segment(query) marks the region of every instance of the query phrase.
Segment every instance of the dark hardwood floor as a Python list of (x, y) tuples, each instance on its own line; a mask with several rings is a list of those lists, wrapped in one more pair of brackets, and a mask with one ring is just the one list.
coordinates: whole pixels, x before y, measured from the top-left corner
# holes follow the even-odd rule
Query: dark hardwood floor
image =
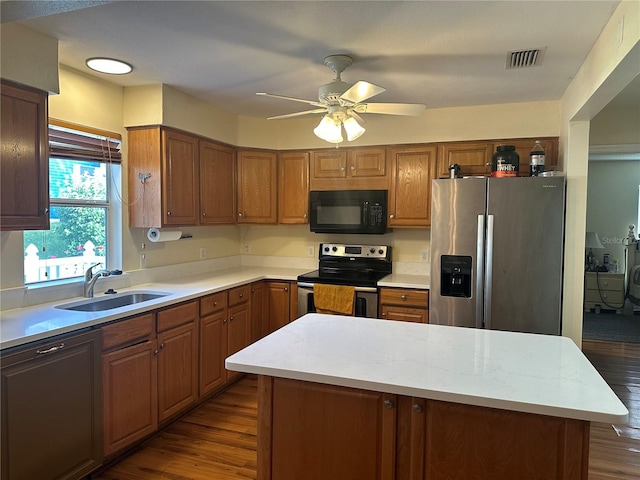
[[(179, 420), (146, 442), (141, 448), (106, 471), (94, 477), (97, 480), (147, 480), (158, 479), (181, 480), (243, 480), (256, 478), (257, 381), (255, 376), (247, 376), (220, 395)], [(625, 426), (595, 423), (591, 425), (589, 480), (623, 480), (640, 479), (640, 344), (631, 344), (584, 340), (583, 351), (631, 412), (629, 423)]]

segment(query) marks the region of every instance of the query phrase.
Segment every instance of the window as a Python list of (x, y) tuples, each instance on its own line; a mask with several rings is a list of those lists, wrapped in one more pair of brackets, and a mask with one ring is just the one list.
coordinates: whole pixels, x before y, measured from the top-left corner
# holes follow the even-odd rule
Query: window
[(111, 257), (115, 252), (108, 238), (115, 238), (111, 231), (119, 223), (112, 220), (120, 217), (117, 189), (113, 188), (120, 181), (120, 137), (116, 134), (50, 120), (49, 131), (50, 158), (49, 162), (50, 230), (24, 231), (24, 264), (25, 284), (77, 277), (81, 277), (89, 266), (100, 262), (106, 269), (113, 262)]

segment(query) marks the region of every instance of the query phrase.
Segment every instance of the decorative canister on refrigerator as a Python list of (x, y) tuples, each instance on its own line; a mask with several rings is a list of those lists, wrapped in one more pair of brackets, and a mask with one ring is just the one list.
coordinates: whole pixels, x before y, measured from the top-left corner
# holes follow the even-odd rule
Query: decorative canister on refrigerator
[(518, 176), (519, 166), (519, 155), (516, 151), (516, 147), (512, 145), (498, 145), (492, 159), (492, 170), (491, 177), (514, 177)]

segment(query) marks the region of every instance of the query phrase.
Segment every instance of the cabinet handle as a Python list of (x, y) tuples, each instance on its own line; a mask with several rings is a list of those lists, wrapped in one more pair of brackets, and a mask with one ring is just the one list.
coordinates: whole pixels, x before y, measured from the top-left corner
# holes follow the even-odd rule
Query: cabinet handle
[(230, 321), (233, 321), (234, 319), (234, 318), (232, 315), (230, 318)]
[(64, 348), (66, 344), (62, 343), (60, 345), (51, 347), (51, 348), (44, 350), (38, 350), (37, 349), (36, 354), (41, 355), (51, 354), (56, 352)]
[(394, 407), (394, 403), (390, 400), (384, 400), (383, 404), (385, 408), (390, 409)]
[(171, 211), (168, 211), (167, 214), (167, 216), (171, 216)]
[(227, 318), (223, 319), (223, 324), (226, 324), (227, 323), (227, 319), (225, 319)]
[(386, 317), (386, 313), (382, 313), (381, 315), (382, 317)]
[(242, 213), (238, 213), (238, 217), (242, 218), (243, 216), (243, 214)]
[(491, 162), (487, 162), (486, 165), (487, 167), (491, 167), (492, 165), (492, 163)]
[(403, 300), (407, 300), (407, 296), (403, 294), (402, 296), (401, 294), (401, 299)]
[(340, 171), (345, 171), (345, 167), (340, 167)]
[(206, 212), (203, 212), (202, 215), (202, 217), (206, 217)]
[(284, 291), (287, 292), (288, 292), (288, 287), (284, 287)]
[(243, 293), (240, 293), (239, 296), (239, 298), (242, 298), (243, 297)]
[(412, 408), (413, 412), (417, 413), (421, 413), (423, 410), (423, 409), (422, 405), (418, 404), (419, 403), (414, 403), (412, 406)]
[(394, 213), (393, 215), (392, 213), (389, 217), (391, 218), (389, 219), (394, 219), (395, 217)]
[(44, 214), (48, 214), (49, 212), (49, 208), (44, 208), (43, 211)]
[(214, 304), (213, 304), (215, 308), (218, 304), (218, 302), (216, 301), (214, 301)]
[(160, 351), (161, 350), (165, 348), (165, 344), (163, 342), (159, 347)]
[(351, 171), (355, 171), (355, 166), (351, 166)]
[(157, 349), (154, 351), (154, 355), (158, 355), (159, 354), (159, 350)]
[(306, 212), (303, 216), (303, 217), (305, 220), (308, 216)]

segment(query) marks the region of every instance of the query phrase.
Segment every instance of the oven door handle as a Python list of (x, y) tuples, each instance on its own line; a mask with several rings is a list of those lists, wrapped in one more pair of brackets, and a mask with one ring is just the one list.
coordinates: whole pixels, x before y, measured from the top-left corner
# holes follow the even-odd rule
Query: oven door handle
[[(356, 286), (355, 289), (356, 292), (367, 292), (376, 293), (378, 288), (374, 287), (360, 287)], [(302, 282), (298, 282), (297, 285), (300, 288), (308, 288), (313, 289), (314, 284), (312, 283)]]

